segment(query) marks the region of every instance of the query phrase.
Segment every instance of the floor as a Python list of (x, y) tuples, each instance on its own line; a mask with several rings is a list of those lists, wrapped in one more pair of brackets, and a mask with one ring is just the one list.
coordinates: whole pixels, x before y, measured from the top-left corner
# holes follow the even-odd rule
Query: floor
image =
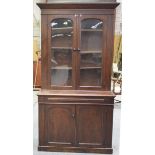
[[(34, 132), (33, 136), (33, 140), (34, 144), (33, 149), (33, 155), (98, 155), (100, 154), (86, 153), (66, 153), (60, 152), (62, 153), (58, 152), (49, 152), (37, 151), (38, 141), (38, 112), (37, 95), (38, 91), (34, 91), (34, 95), (33, 97), (34, 101), (33, 106), (33, 134)], [(111, 155), (119, 155), (119, 146), (120, 130), (120, 120), (121, 108), (120, 103), (116, 103), (114, 109), (114, 116), (113, 120), (114, 118), (113, 124), (114, 122), (113, 127), (113, 154)], [(116, 96), (116, 99), (119, 100), (120, 100), (120, 96)]]

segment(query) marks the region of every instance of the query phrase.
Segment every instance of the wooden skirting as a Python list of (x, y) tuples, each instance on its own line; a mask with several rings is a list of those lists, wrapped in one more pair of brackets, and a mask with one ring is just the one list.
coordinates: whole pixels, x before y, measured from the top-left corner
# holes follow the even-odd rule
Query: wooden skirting
[(98, 153), (111, 154), (113, 153), (113, 149), (111, 148), (96, 148), (80, 147), (64, 147), (48, 146), (39, 146), (38, 149), (40, 151), (44, 151), (59, 152), (57, 151), (62, 152), (71, 152), (86, 153)]

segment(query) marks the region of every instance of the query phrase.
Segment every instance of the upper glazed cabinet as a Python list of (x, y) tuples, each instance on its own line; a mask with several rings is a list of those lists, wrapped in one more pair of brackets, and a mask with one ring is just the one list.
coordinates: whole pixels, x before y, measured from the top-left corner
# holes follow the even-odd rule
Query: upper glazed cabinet
[(90, 88), (88, 87), (97, 88), (103, 88), (104, 80), (104, 54), (105, 48), (106, 30), (105, 32), (106, 24), (106, 18), (103, 18), (103, 16), (84, 15), (80, 14), (80, 15), (55, 17), (50, 16), (48, 22), (50, 26), (49, 29), (49, 44), (50, 48), (49, 53), (50, 65), (49, 69), (50, 75), (50, 83), (51, 87), (61, 87), (75, 89)]
[[(71, 89), (75, 90), (79, 89), (84, 90), (110, 90), (111, 76), (112, 53), (113, 49), (113, 24), (114, 16), (112, 10), (106, 10), (99, 9), (97, 10), (89, 8), (89, 5), (87, 6), (89, 10), (85, 10), (82, 8), (75, 10), (70, 9), (62, 10), (58, 12), (55, 7), (52, 12), (47, 9), (42, 9), (42, 69), (42, 89), (55, 89), (59, 90), (66, 89)], [(73, 5), (70, 7), (74, 7)]]

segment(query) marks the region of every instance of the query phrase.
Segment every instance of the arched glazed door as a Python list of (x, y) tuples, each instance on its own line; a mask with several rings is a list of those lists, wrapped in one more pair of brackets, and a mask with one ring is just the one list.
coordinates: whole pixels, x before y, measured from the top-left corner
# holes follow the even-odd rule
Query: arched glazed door
[(79, 37), (78, 48), (79, 46), (78, 65), (78, 83), (79, 89), (103, 89), (104, 85), (104, 62), (105, 64), (104, 56), (106, 48), (106, 43), (105, 39), (106, 35), (106, 18), (104, 18), (104, 16), (80, 15), (78, 24), (79, 26)]
[(74, 89), (75, 77), (75, 64), (74, 66), (75, 59), (75, 55), (73, 51), (75, 47), (75, 38), (76, 32), (75, 34), (76, 29), (76, 25), (74, 16), (64, 16), (66, 15), (58, 17), (50, 16), (49, 18), (49, 22), (48, 37), (49, 45), (48, 49), (49, 53), (48, 61), (49, 65), (49, 76), (48, 74), (49, 79), (48, 80), (52, 88), (60, 89), (64, 88), (69, 89)]

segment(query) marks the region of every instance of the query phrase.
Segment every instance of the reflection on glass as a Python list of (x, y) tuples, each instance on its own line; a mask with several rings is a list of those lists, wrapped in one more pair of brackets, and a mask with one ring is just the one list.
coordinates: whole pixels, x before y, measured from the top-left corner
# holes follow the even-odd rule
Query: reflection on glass
[(70, 70), (66, 68), (67, 69), (52, 69), (52, 74), (51, 72), (52, 76), (51, 81), (52, 85), (61, 86), (71, 86), (72, 82), (71, 84), (72, 79), (71, 78), (72, 74), (72, 70)]
[(84, 29), (102, 29), (103, 25), (103, 22), (101, 20), (95, 19), (86, 19), (82, 21), (82, 23), (81, 28)]
[(72, 47), (73, 29), (73, 25), (72, 20), (63, 18), (59, 18), (52, 21), (51, 26), (51, 33), (52, 31), (51, 37), (51, 41), (52, 45), (51, 50), (51, 84), (57, 86), (71, 86), (72, 84)]
[(73, 27), (72, 27), (73, 25), (71, 20), (69, 19), (65, 19), (61, 18), (63, 19), (59, 18), (61, 19), (56, 19), (52, 21), (51, 25), (52, 29), (52, 40), (51, 40), (52, 42), (52, 46), (55, 47), (65, 47), (67, 48), (72, 47), (72, 43), (73, 31)]
[(67, 49), (53, 49), (51, 50), (51, 54), (52, 60), (51, 58), (52, 66), (53, 67), (62, 67), (60, 68), (67, 67), (72, 67), (72, 60), (71, 62), (72, 58), (72, 51)]
[(103, 27), (103, 23), (101, 20), (95, 19), (86, 19), (82, 21), (81, 26), (81, 42), (80, 61), (80, 85), (83, 86), (100, 86), (101, 84), (101, 75), (102, 57), (103, 39), (103, 30), (102, 32)]
[(66, 28), (71, 27), (73, 26), (72, 21), (71, 19), (62, 18), (58, 18), (58, 19), (53, 20), (51, 24), (51, 27), (54, 28), (61, 28), (68, 27)]

